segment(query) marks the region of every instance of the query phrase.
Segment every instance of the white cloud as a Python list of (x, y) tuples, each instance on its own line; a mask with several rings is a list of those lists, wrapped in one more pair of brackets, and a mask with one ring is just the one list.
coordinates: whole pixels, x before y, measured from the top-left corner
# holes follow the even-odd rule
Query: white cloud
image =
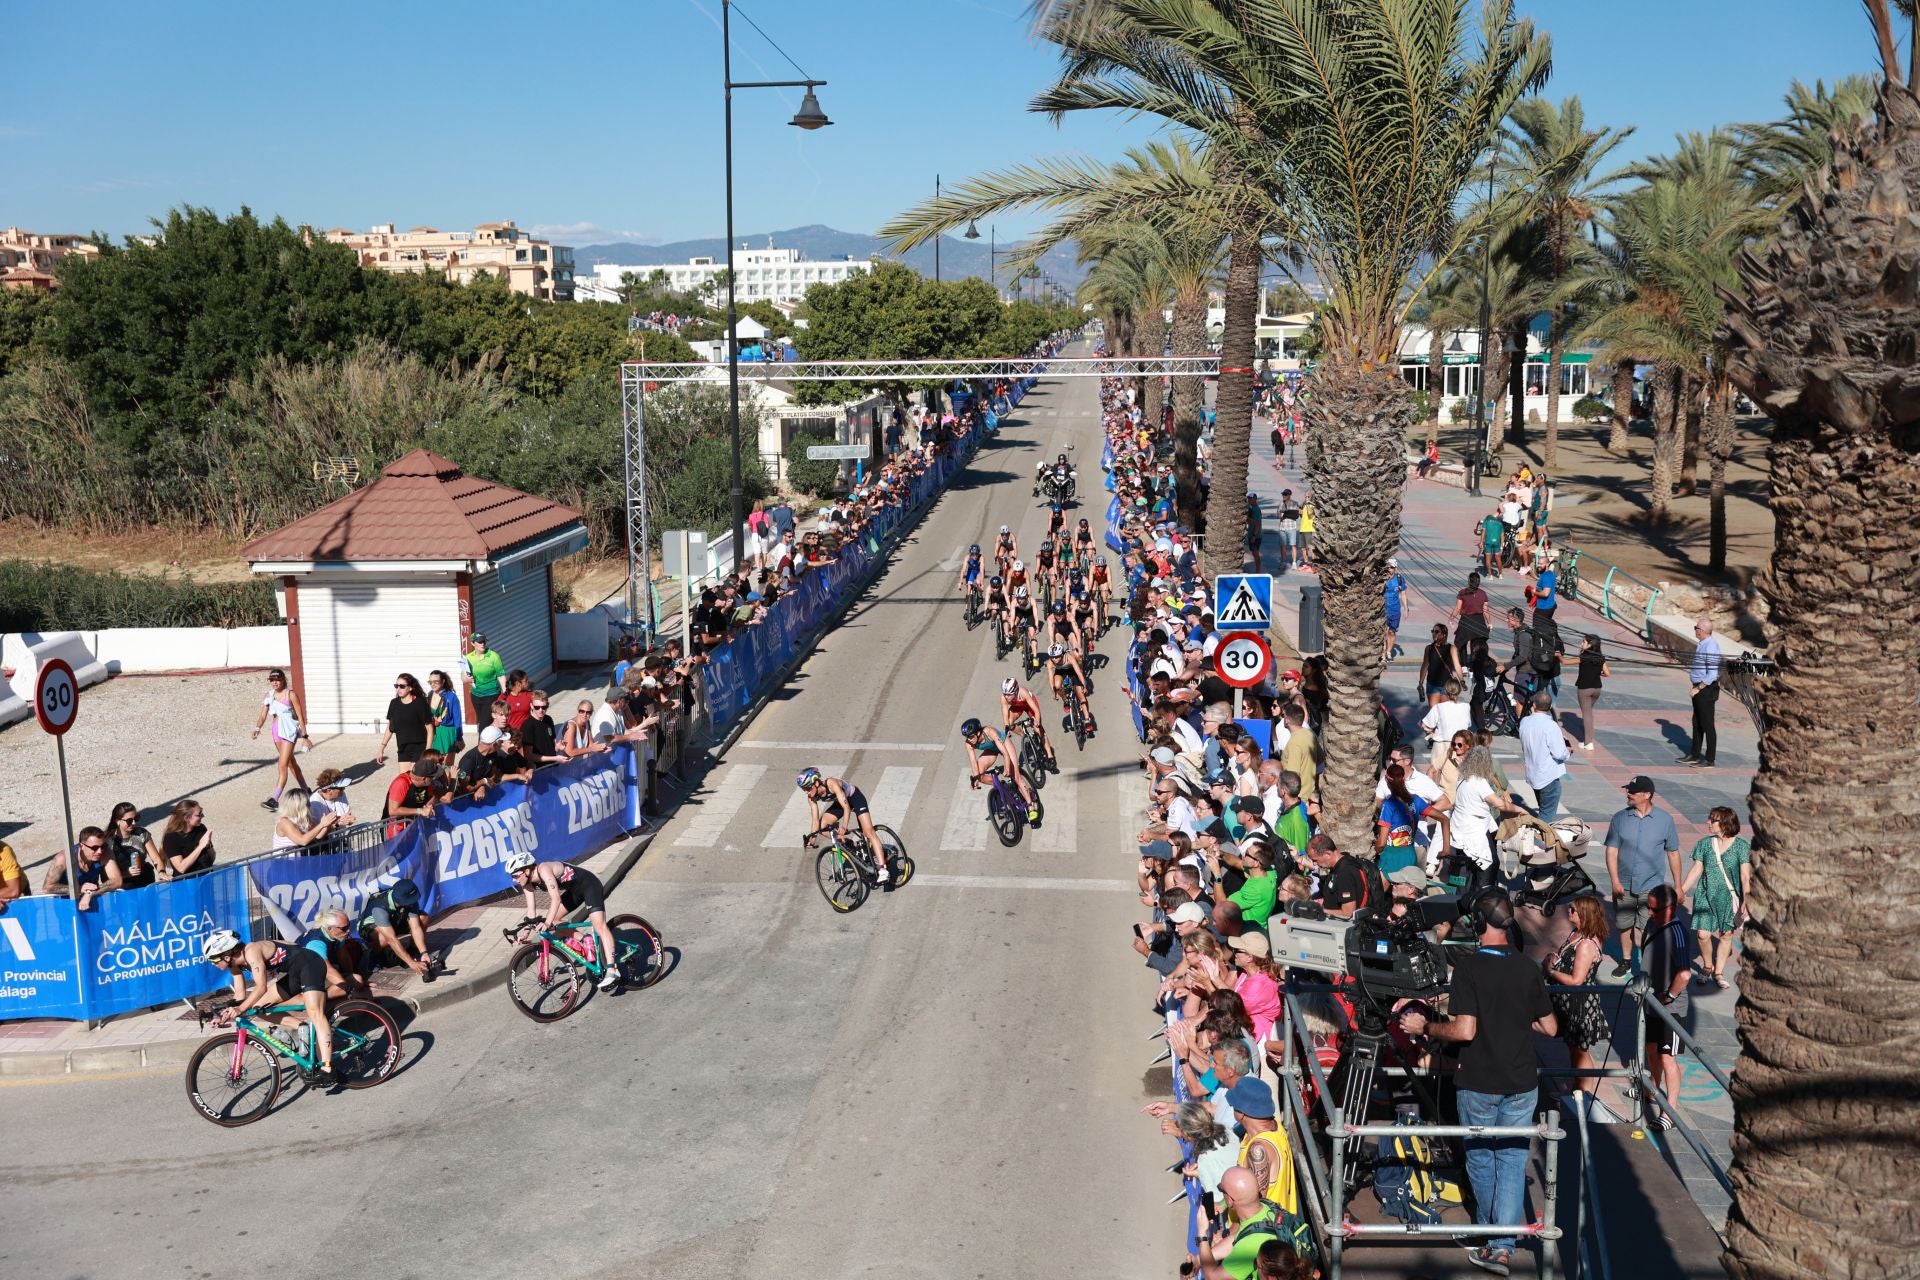
[(531, 233), (542, 238), (574, 244), (629, 242), (645, 244), (660, 244), (666, 242), (664, 237), (640, 232), (610, 228), (586, 221), (569, 224), (536, 224), (528, 228)]

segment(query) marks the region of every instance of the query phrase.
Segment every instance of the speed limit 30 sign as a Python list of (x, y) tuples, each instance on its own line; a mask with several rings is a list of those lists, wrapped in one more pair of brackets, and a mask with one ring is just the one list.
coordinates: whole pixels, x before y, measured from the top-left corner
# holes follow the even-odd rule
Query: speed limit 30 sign
[(1261, 683), (1271, 671), (1274, 658), (1266, 641), (1257, 634), (1242, 632), (1223, 637), (1215, 652), (1216, 674), (1227, 684), (1238, 689), (1250, 689)]
[(64, 735), (72, 726), (76, 717), (79, 699), (79, 686), (72, 667), (65, 660), (51, 659), (40, 666), (35, 687), (34, 708), (39, 724), (46, 733), (57, 736)]

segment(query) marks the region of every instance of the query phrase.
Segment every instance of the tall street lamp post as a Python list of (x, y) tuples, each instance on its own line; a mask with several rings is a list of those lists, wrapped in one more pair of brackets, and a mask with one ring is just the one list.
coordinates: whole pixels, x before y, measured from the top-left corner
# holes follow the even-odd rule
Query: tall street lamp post
[[(990, 223), (990, 279), (995, 289), (998, 299), (997, 274), (997, 228)], [(977, 219), (970, 219), (964, 238), (971, 240), (978, 240)]]
[(727, 356), (729, 371), (729, 418), (731, 457), (731, 527), (736, 565), (741, 554), (745, 519), (741, 449), (737, 329), (736, 274), (733, 263), (734, 237), (732, 99), (735, 89), (804, 87), (805, 95), (790, 125), (807, 131), (817, 130), (832, 123), (820, 107), (814, 89), (826, 81), (809, 79), (790, 81), (733, 82), (731, 78), (730, 0), (722, 0), (723, 68), (725, 135), (724, 153), (726, 233), (728, 250), (727, 277)]
[[(940, 236), (936, 235), (933, 246), (934, 250), (934, 266), (936, 283), (941, 282), (941, 271)], [(940, 176), (936, 173), (936, 203), (941, 199), (942, 193)]]

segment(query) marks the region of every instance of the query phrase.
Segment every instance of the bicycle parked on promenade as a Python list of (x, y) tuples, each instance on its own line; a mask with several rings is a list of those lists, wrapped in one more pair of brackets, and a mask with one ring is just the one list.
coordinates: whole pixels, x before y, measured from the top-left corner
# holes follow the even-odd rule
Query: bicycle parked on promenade
[[(294, 1002), (251, 1011), (235, 1018), (231, 1029), (209, 1039), (193, 1053), (185, 1070), (186, 1093), (198, 1114), (221, 1127), (239, 1127), (260, 1119), (275, 1106), (282, 1084), (282, 1067), (289, 1063), (302, 1077), (313, 1077), (321, 1067), (312, 1027), (305, 1023), (288, 1030), (260, 1021), (260, 1015), (305, 1013), (305, 1004)], [(381, 1005), (363, 998), (338, 1001), (329, 1012), (333, 1069), (346, 1089), (367, 1089), (388, 1079), (398, 1066), (402, 1040), (397, 1022)], [(196, 1007), (202, 1027), (217, 1008)]]
[(897, 832), (885, 825), (876, 824), (874, 829), (891, 874), (888, 880), (882, 883), (872, 847), (858, 831), (828, 826), (806, 838), (808, 847), (820, 845), (815, 862), (817, 882), (829, 905), (838, 913), (850, 913), (863, 905), (874, 888), (891, 891), (907, 884), (914, 874), (914, 864)]
[[(590, 921), (566, 922), (547, 928), (537, 928), (543, 917), (532, 916), (502, 931), (510, 942), (525, 939), (509, 960), (507, 990), (514, 1006), (535, 1022), (551, 1023), (569, 1016), (579, 1007), (585, 990), (608, 972), (599, 951), (598, 935)], [(606, 921), (615, 941), (617, 970), (624, 985), (639, 990), (657, 982), (665, 970), (664, 946), (659, 931), (639, 915), (623, 914)]]

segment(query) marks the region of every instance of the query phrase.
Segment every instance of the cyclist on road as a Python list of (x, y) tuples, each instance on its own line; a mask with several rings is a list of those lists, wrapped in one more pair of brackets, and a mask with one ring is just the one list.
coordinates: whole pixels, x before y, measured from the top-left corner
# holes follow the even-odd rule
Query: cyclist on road
[(968, 589), (978, 584), (983, 574), (981, 546), (977, 543), (971, 545), (961, 571), (957, 586), (958, 593), (964, 597)]
[[(982, 611), (984, 616), (991, 618), (997, 617), (1004, 620), (1010, 617), (1009, 599), (1005, 587), (1004, 579), (997, 574), (989, 579)], [(1010, 625), (1007, 633), (1012, 634)]]
[[(305, 1020), (313, 1027), (320, 1066), (316, 1072), (302, 1074), (308, 1083), (332, 1086), (340, 1083), (332, 1068), (332, 1042), (326, 1007), (329, 995), (344, 996), (347, 979), (320, 954), (297, 944), (266, 940), (243, 944), (234, 931), (216, 928), (201, 944), (204, 959), (230, 971), (236, 1003), (216, 1014), (215, 1025), (230, 1025), (242, 1014), (268, 1005), (297, 1002), (305, 1007)], [(298, 1014), (267, 1019), (287, 1028), (296, 1027), (302, 1019)]]
[(1094, 540), (1089, 521), (1086, 517), (1080, 517), (1073, 537), (1078, 553), (1078, 558), (1084, 563), (1092, 555)]
[(1092, 561), (1089, 573), (1089, 589), (1097, 604), (1097, 622), (1102, 626), (1111, 612), (1112, 604), (1112, 587), (1109, 576), (1109, 571), (1104, 557), (1095, 557)]
[(1086, 693), (1088, 686), (1084, 669), (1077, 650), (1064, 643), (1054, 642), (1047, 652), (1050, 685), (1056, 697), (1065, 707), (1070, 697), (1078, 705), (1087, 722), (1089, 736), (1096, 734), (1097, 726)]
[(795, 785), (807, 796), (809, 804), (809, 825), (807, 840), (827, 828), (848, 829), (851, 815), (853, 831), (864, 839), (878, 869), (881, 883), (886, 883), (891, 874), (875, 831), (867, 799), (858, 787), (843, 779), (824, 776), (817, 768), (807, 767), (798, 774)]
[(1004, 768), (1027, 806), (1028, 822), (1037, 821), (1039, 816), (1033, 793), (1001, 731), (984, 725), (976, 718), (970, 718), (961, 725), (961, 733), (969, 753), (969, 769), (973, 789), (978, 789), (984, 777), (995, 768)]
[(1024, 716), (1030, 718), (1050, 765), (1057, 765), (1057, 760), (1036, 695), (1015, 677), (1007, 677), (1002, 682), (1001, 691), (1003, 718), (1003, 733), (1010, 733), (1017, 721)]
[(548, 896), (547, 910), (538, 923), (539, 928), (550, 929), (560, 924), (568, 914), (584, 905), (588, 908), (588, 918), (599, 941), (604, 972), (597, 986), (602, 991), (610, 990), (621, 981), (614, 938), (607, 921), (604, 886), (597, 876), (584, 868), (561, 862), (539, 862), (531, 852), (517, 851), (507, 858), (505, 868), (514, 886), (523, 892), (528, 917), (541, 916), (535, 905), (535, 886), (544, 888)]
[(1085, 585), (1076, 579), (1071, 588), (1071, 612), (1083, 659), (1092, 653), (1096, 629), (1093, 599)]
[(1002, 576), (1007, 575), (1011, 564), (1015, 561), (1018, 555), (1016, 538), (1009, 526), (1003, 524), (999, 529), (994, 551), (994, 559)]
[(1051, 539), (1063, 536), (1066, 518), (1063, 505), (1058, 501), (1053, 501), (1050, 507), (1048, 535)]

